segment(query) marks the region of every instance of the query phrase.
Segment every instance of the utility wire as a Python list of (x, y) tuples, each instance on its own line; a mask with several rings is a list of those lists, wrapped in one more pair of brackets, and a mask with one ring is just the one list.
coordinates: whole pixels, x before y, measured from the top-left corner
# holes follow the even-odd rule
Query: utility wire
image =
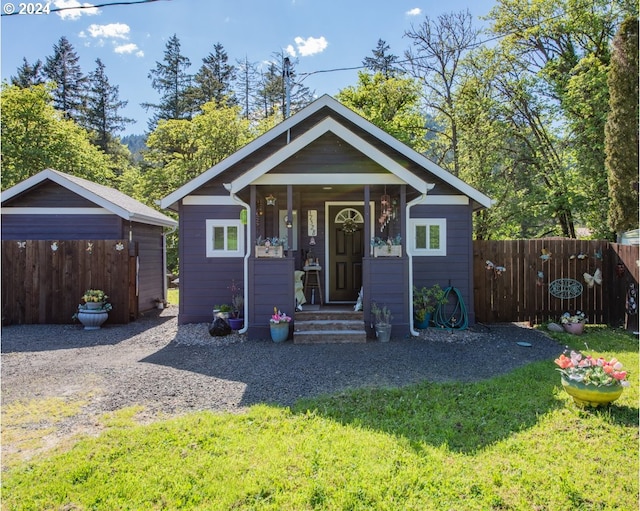
[[(115, 6), (132, 5), (139, 4), (156, 2), (161, 1), (172, 1), (170, 0), (134, 0), (130, 1), (125, 1), (109, 3), (97, 4), (88, 4), (69, 7), (50, 8), (49, 12), (51, 13), (64, 11), (69, 10), (95, 9), (103, 7)], [(2, 17), (19, 15), (22, 13), (18, 10), (9, 13), (4, 10), (1, 15)]]

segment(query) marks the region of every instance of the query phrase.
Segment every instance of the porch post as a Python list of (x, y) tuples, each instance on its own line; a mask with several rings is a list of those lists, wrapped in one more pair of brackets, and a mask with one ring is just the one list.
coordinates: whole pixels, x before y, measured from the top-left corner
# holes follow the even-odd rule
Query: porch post
[(400, 230), (404, 247), (404, 255), (408, 254), (407, 253), (408, 239), (407, 227), (408, 221), (404, 213), (406, 210), (406, 185), (402, 184), (400, 187), (400, 207), (399, 209), (401, 220), (400, 224), (401, 230)]
[[(290, 183), (287, 186), (287, 217), (291, 226), (293, 226), (293, 187)], [(293, 257), (293, 249), (292, 245), (293, 235), (293, 227), (287, 227), (287, 243), (289, 247), (288, 254), (289, 258)], [(300, 219), (297, 220), (300, 221)]]
[(370, 185), (364, 185), (364, 244), (365, 242), (364, 256), (367, 258), (370, 252), (368, 248), (370, 241), (371, 237), (370, 226)]

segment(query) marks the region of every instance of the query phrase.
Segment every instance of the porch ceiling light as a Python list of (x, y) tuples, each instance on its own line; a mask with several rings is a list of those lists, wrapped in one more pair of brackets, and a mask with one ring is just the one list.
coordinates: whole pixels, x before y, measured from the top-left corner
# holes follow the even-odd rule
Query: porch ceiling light
[(277, 199), (276, 198), (273, 194), (269, 194), (266, 198), (265, 196), (266, 204), (269, 206), (275, 206), (276, 204)]

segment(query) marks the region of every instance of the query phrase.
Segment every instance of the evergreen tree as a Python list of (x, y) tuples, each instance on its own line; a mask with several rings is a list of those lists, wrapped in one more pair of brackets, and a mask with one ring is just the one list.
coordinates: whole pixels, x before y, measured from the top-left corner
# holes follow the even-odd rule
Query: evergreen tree
[(26, 58), (23, 56), (23, 64), (17, 69), (17, 75), (11, 77), (11, 84), (23, 88), (27, 88), (36, 85), (43, 84), (45, 81), (42, 61), (38, 59), (33, 65), (29, 64)]
[(395, 76), (399, 73), (400, 69), (394, 65), (399, 61), (397, 55), (389, 54), (390, 46), (383, 40), (379, 38), (376, 49), (372, 50), (373, 57), (367, 57), (363, 60), (363, 64), (366, 68), (374, 73), (381, 73), (387, 79)]
[(43, 70), (47, 79), (54, 82), (56, 86), (53, 92), (54, 107), (63, 112), (68, 117), (76, 120), (80, 118), (82, 112), (87, 78), (82, 74), (79, 62), (79, 57), (68, 40), (63, 36), (54, 47), (54, 52), (52, 56), (46, 58), (46, 62)]
[(228, 64), (228, 56), (221, 43), (215, 43), (213, 52), (203, 59), (203, 64), (194, 78), (195, 84), (192, 91), (192, 97), (195, 105), (200, 111), (203, 104), (214, 100), (216, 105), (223, 106), (232, 106), (238, 103), (232, 88), (233, 83), (236, 78), (236, 68), (232, 65)]
[(611, 229), (618, 233), (638, 227), (638, 193), (639, 159), (638, 148), (639, 144), (638, 131), (639, 99), (638, 81), (639, 67), (638, 18), (632, 17), (623, 22), (613, 42), (613, 50), (608, 78), (610, 109), (605, 128), (605, 146), (606, 158), (605, 162), (608, 174), (610, 205), (608, 218)]
[(156, 62), (156, 67), (150, 71), (148, 76), (154, 89), (160, 93), (161, 97), (159, 104), (145, 103), (141, 104), (147, 110), (152, 109), (155, 113), (149, 122), (149, 126), (152, 131), (159, 120), (180, 119), (190, 119), (195, 109), (193, 104), (188, 95), (191, 85), (192, 76), (186, 73), (191, 64), (190, 60), (185, 56), (181, 54), (181, 44), (175, 33), (166, 44), (163, 62)]
[(85, 114), (82, 120), (82, 125), (94, 134), (94, 143), (106, 153), (112, 153), (111, 143), (117, 132), (123, 131), (126, 125), (135, 121), (119, 115), (118, 111), (127, 106), (127, 102), (119, 99), (118, 86), (111, 85), (105, 72), (105, 67), (99, 57), (96, 61), (97, 68), (88, 77), (89, 82)]
[(255, 98), (259, 74), (257, 68), (257, 64), (249, 61), (247, 57), (242, 61), (236, 61), (238, 65), (238, 70), (236, 83), (237, 97), (242, 108), (243, 116), (245, 119), (249, 119), (254, 109)]

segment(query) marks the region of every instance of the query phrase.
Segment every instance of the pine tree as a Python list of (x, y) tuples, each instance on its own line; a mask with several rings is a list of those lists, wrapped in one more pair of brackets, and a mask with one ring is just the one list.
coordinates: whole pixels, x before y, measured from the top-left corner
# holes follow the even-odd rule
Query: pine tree
[(195, 84), (193, 88), (192, 97), (195, 105), (199, 110), (205, 102), (213, 101), (219, 106), (232, 106), (238, 103), (232, 87), (233, 82), (236, 78), (236, 68), (232, 65), (228, 64), (228, 56), (221, 43), (215, 43), (213, 52), (203, 59), (203, 64), (194, 78)]
[(363, 65), (374, 74), (380, 72), (386, 79), (394, 77), (399, 73), (400, 69), (394, 65), (398, 60), (398, 56), (388, 53), (391, 47), (383, 40), (379, 38), (376, 49), (372, 50), (373, 57), (366, 57), (363, 61)]
[(85, 110), (81, 124), (94, 134), (94, 143), (106, 153), (111, 153), (109, 147), (117, 132), (123, 131), (126, 125), (135, 121), (119, 115), (118, 111), (126, 107), (128, 102), (119, 100), (119, 87), (111, 85), (105, 72), (105, 66), (99, 58), (95, 60), (97, 67), (88, 77), (89, 83)]
[(45, 78), (44, 78), (42, 61), (38, 59), (33, 65), (29, 64), (26, 58), (23, 56), (23, 64), (17, 69), (17, 75), (11, 77), (11, 84), (22, 88), (26, 88), (45, 83)]
[(167, 42), (163, 62), (156, 62), (156, 67), (150, 71), (148, 76), (154, 89), (161, 94), (160, 104), (145, 103), (141, 105), (148, 110), (152, 108), (155, 112), (149, 123), (149, 127), (152, 131), (159, 120), (180, 119), (191, 119), (192, 115), (196, 109), (188, 95), (191, 85), (192, 76), (188, 74), (187, 70), (191, 64), (190, 60), (180, 52), (181, 48), (180, 41), (175, 33)]
[(85, 89), (87, 79), (82, 73), (79, 64), (79, 57), (68, 40), (63, 36), (54, 47), (54, 54), (46, 59), (44, 70), (45, 75), (48, 80), (55, 82), (56, 86), (53, 92), (54, 107), (63, 112), (68, 117), (76, 120), (80, 118), (83, 108)]
[(612, 230), (618, 233), (638, 227), (638, 197), (639, 157), (638, 150), (639, 142), (638, 131), (639, 99), (638, 80), (639, 66), (638, 19), (634, 17), (624, 21), (613, 41), (613, 50), (608, 78), (610, 109), (605, 127), (605, 164), (608, 174), (610, 204), (609, 213), (609, 224)]
[(257, 63), (249, 62), (247, 57), (241, 61), (236, 61), (238, 65), (238, 76), (236, 82), (237, 98), (242, 106), (243, 118), (249, 119), (254, 108), (254, 101), (258, 80), (258, 76)]

